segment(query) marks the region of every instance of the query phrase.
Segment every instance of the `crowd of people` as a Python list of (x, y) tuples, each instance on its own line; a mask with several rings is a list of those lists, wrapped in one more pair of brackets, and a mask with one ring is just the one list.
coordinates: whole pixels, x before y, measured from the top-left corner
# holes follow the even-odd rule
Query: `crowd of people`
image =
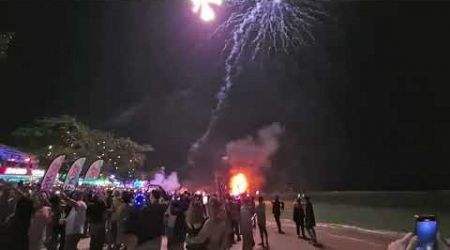
[[(89, 250), (101, 250), (105, 248), (116, 250), (160, 249), (163, 235), (167, 237), (167, 250), (177, 250), (228, 249), (238, 241), (242, 241), (242, 250), (253, 249), (255, 242), (252, 232), (258, 228), (261, 240), (260, 246), (269, 247), (268, 233), (266, 226), (266, 204), (262, 196), (256, 198), (246, 195), (238, 197), (198, 194), (186, 192), (170, 195), (161, 188), (154, 188), (147, 190), (106, 189), (102, 188), (83, 187), (70, 191), (57, 188), (51, 191), (41, 191), (38, 186), (22, 185), (14, 185), (3, 183), (0, 187), (0, 245), (12, 250), (39, 250), (45, 248), (51, 250), (75, 250), (82, 238), (90, 238)], [(296, 223), (298, 238), (310, 239), (312, 243), (317, 243), (314, 227), (315, 223), (314, 214), (308, 196), (295, 201), (293, 218)], [(277, 198), (272, 202), (273, 212), (280, 233), (282, 233), (280, 216), (284, 209), (284, 203)], [(304, 227), (310, 237), (306, 237)]]
[[(179, 194), (169, 194), (159, 187), (145, 190), (110, 189), (87, 187), (81, 187), (71, 191), (56, 188), (51, 191), (41, 191), (38, 185), (12, 185), (1, 181), (0, 186), (0, 245), (2, 249), (15, 250), (76, 250), (81, 239), (89, 238), (89, 249), (94, 250), (160, 250), (163, 236), (167, 237), (167, 250), (228, 250), (238, 241), (242, 241), (242, 250), (251, 250), (256, 244), (253, 234), (256, 229), (260, 232), (260, 245), (264, 248), (269, 248), (269, 237), (266, 222), (266, 203), (262, 195), (256, 198), (245, 194), (239, 197), (198, 194), (186, 192)], [(300, 196), (294, 201), (292, 218), (295, 223), (298, 238), (308, 240), (311, 244), (318, 245), (315, 229), (316, 223), (312, 204), (308, 196)], [(401, 250), (410, 249), (417, 244), (417, 237), (409, 234), (403, 238), (393, 242), (388, 246), (388, 250)], [(277, 195), (272, 202), (272, 213), (278, 229), (278, 233), (283, 234), (281, 216), (284, 211), (284, 204)], [(438, 249), (448, 249), (448, 245), (438, 236)]]

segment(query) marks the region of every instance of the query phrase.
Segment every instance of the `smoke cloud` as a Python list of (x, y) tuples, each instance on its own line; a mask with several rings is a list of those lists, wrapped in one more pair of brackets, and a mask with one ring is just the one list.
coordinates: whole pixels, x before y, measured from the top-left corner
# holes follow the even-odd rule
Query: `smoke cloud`
[(173, 171), (170, 175), (166, 176), (164, 171), (162, 171), (155, 174), (153, 179), (149, 183), (153, 185), (158, 185), (162, 187), (165, 191), (169, 192), (173, 192), (179, 189), (181, 186), (179, 182), (177, 173)]
[(124, 110), (119, 114), (111, 119), (110, 122), (111, 123), (115, 125), (124, 125), (130, 122), (136, 115), (140, 107), (139, 105), (134, 105)]
[(271, 166), (270, 158), (277, 150), (279, 147), (279, 137), (284, 133), (282, 126), (278, 123), (274, 123), (260, 129), (255, 136), (248, 136), (244, 138), (229, 142), (226, 146), (226, 150), (229, 162), (233, 166), (263, 167), (264, 169)]

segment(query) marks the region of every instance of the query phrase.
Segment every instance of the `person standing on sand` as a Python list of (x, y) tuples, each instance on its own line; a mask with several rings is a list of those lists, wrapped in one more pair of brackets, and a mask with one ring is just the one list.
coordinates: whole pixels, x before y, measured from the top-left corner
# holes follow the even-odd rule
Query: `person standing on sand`
[(264, 248), (265, 247), (269, 247), (268, 239), (268, 235), (266, 225), (266, 209), (263, 197), (261, 195), (258, 199), (258, 204), (256, 207), (256, 214), (257, 222), (260, 233), (261, 241), (260, 245)]
[(311, 238), (311, 242), (314, 244), (318, 244), (317, 239), (316, 233), (314, 228), (316, 225), (314, 212), (312, 204), (309, 197), (307, 196), (304, 197), (306, 203), (305, 208), (305, 226), (307, 231)]
[[(297, 199), (294, 204), (293, 215), (293, 219), (296, 225), (296, 230), (298, 238), (301, 238), (306, 239), (305, 232), (305, 213), (300, 199)], [(301, 230), (301, 236), (300, 233), (300, 228)]]
[(275, 201), (272, 201), (272, 212), (274, 216), (278, 228), (278, 232), (281, 234), (285, 234), (284, 233), (281, 228), (281, 223), (280, 219), (281, 213), (284, 209), (284, 202), (281, 202), (279, 199), (279, 195), (275, 196)]

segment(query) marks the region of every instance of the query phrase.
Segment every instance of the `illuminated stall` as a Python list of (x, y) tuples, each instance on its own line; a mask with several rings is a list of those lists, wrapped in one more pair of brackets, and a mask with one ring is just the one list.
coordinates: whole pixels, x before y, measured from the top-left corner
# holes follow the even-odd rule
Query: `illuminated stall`
[(38, 163), (34, 156), (30, 154), (24, 153), (10, 147), (0, 144), (0, 178), (8, 182), (17, 182), (22, 181), (24, 182), (37, 181), (44, 176), (46, 170), (38, 169)]

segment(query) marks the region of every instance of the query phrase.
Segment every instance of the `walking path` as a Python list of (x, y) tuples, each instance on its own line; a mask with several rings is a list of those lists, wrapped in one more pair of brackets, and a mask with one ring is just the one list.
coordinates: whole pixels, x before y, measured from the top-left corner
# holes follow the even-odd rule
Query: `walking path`
[[(289, 220), (283, 220), (283, 229), (287, 234), (278, 234), (277, 231), (275, 222), (273, 220), (269, 220), (267, 224), (268, 227), (270, 250), (312, 250), (317, 249), (340, 250), (386, 250), (388, 244), (401, 236), (401, 234), (385, 232), (380, 232), (360, 229), (336, 225), (325, 224), (321, 224), (316, 228), (319, 242), (323, 245), (320, 247), (315, 247), (303, 239), (298, 239), (295, 230), (295, 224)], [(80, 242), (79, 247), (80, 250), (87, 250), (89, 245), (89, 239), (85, 239)], [(255, 229), (254, 234), (256, 244), (260, 242), (259, 232)], [(241, 243), (233, 246), (232, 250), (238, 250), (242, 249)], [(163, 242), (161, 250), (166, 250), (166, 240), (163, 240)], [(254, 249), (256, 250), (260, 250), (263, 248), (257, 245)]]

